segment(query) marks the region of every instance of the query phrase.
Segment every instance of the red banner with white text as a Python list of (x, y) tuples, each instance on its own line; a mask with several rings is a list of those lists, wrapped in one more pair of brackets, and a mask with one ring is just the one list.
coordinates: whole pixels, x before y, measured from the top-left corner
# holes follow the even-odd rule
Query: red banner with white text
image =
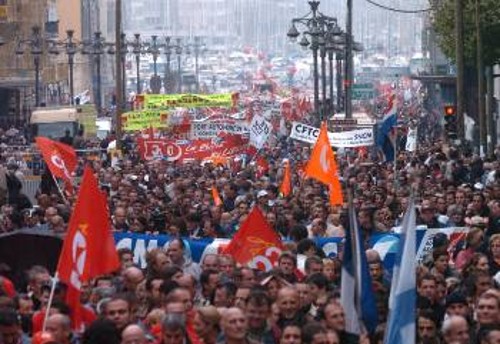
[(140, 137), (137, 141), (141, 158), (146, 161), (153, 160), (157, 160), (178, 161), (182, 162), (191, 161), (201, 161), (215, 157), (233, 157), (237, 155), (248, 153), (248, 139), (238, 135), (226, 135), (213, 139), (183, 140), (177, 140), (162, 138), (151, 139)]

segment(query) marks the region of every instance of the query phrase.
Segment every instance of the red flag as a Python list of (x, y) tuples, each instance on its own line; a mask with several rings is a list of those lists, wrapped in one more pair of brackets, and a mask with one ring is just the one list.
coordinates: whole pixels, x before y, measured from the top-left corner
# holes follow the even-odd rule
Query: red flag
[(222, 205), (223, 203), (218, 192), (217, 188), (214, 185), (212, 188), (212, 195), (214, 202), (215, 205), (218, 206)]
[(342, 190), (338, 176), (338, 170), (335, 158), (335, 154), (331, 148), (327, 133), (327, 128), (326, 123), (323, 123), (318, 138), (311, 154), (310, 159), (305, 168), (305, 175), (311, 177), (328, 186), (330, 190), (330, 204), (335, 205), (339, 205), (343, 204)]
[(256, 169), (256, 177), (259, 179), (265, 175), (269, 170), (269, 164), (266, 159), (262, 157), (258, 157), (255, 161)]
[(154, 129), (152, 125), (151, 124), (148, 130), (148, 135), (149, 139), (154, 139)]
[(90, 168), (86, 166), (76, 204), (68, 225), (68, 231), (64, 241), (57, 269), (59, 279), (68, 286), (67, 303), (73, 310), (73, 321), (76, 328), (81, 327), (81, 307), (79, 299), (82, 283), (90, 280), (98, 276), (112, 272), (118, 269), (120, 264), (111, 230), (105, 194), (99, 190), (97, 181)]
[(280, 193), (281, 193), (283, 197), (287, 197), (292, 193), (292, 189), (291, 170), (290, 163), (291, 162), (287, 161), (285, 163), (285, 167), (284, 174), (282, 182), (280, 186)]
[(72, 184), (72, 178), (71, 174), (75, 171), (77, 164), (77, 156), (75, 151), (71, 146), (43, 137), (36, 137), (35, 140), (36, 144), (41, 152), (44, 160), (54, 177), (63, 179), (68, 189), (72, 192), (73, 189)]
[(249, 214), (246, 220), (225, 249), (224, 254), (230, 254), (239, 264), (247, 264), (252, 267), (267, 271), (273, 268), (276, 263), (283, 248), (282, 243), (279, 236), (270, 226), (265, 219), (260, 209), (256, 205)]

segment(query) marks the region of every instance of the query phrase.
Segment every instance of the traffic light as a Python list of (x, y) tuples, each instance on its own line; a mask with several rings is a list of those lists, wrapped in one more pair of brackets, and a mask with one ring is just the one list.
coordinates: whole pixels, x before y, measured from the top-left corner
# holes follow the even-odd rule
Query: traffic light
[(454, 105), (447, 105), (445, 106), (444, 107), (444, 115), (445, 123), (444, 128), (448, 138), (453, 139), (457, 139), (457, 134), (458, 130), (457, 125), (456, 106)]
[(448, 105), (444, 107), (445, 112), (445, 116), (455, 116), (456, 114), (456, 107), (453, 105)]

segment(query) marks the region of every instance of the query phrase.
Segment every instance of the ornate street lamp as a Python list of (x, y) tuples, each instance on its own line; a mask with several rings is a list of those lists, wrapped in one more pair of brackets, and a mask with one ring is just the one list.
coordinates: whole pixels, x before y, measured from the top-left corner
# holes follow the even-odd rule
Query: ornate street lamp
[(158, 75), (157, 68), (157, 61), (160, 54), (160, 47), (161, 47), (158, 43), (158, 38), (155, 34), (151, 38), (151, 44), (148, 50), (148, 53), (152, 55), (153, 59), (153, 66), (154, 74), (150, 81), (150, 87), (153, 93), (157, 94), (160, 93), (161, 85), (161, 79)]
[(328, 26), (335, 22), (336, 25), (336, 19), (325, 15), (318, 11), (320, 1), (308, 1), (311, 12), (302, 17), (292, 19), (292, 23), (287, 35), (292, 41), (297, 41), (297, 39), (301, 34), (297, 28), (297, 23), (307, 28), (302, 32), (302, 36), (298, 44), (305, 49), (311, 49), (313, 56), (313, 71), (314, 93), (314, 110), (319, 113), (319, 83), (318, 60), (318, 53), (319, 51), (322, 61), (321, 65), (322, 73), (322, 85), (323, 107), (324, 109), (326, 102), (326, 67), (325, 63), (326, 51), (326, 36)]
[(16, 55), (20, 56), (24, 54), (24, 45), (28, 46), (30, 49), (30, 53), (34, 59), (35, 75), (35, 106), (38, 107), (40, 106), (40, 69), (41, 55), (43, 54), (44, 38), (42, 37), (41, 30), (39, 26), (32, 27), (32, 32), (31, 37), (26, 39), (22, 39), (17, 42), (17, 46), (15, 51)]

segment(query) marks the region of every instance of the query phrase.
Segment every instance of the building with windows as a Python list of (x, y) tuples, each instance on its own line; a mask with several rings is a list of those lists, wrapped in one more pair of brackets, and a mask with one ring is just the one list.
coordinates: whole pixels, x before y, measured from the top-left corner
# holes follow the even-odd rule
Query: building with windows
[[(66, 38), (66, 32), (69, 28), (75, 31), (75, 40), (81, 40), (82, 29), (81, 24), (80, 0), (0, 0), (0, 58), (2, 62), (0, 69), (0, 125), (28, 119), (35, 105), (35, 70), (33, 50), (33, 27), (40, 27), (41, 48), (40, 63), (39, 102), (40, 106), (64, 105), (69, 103), (68, 60), (62, 44), (57, 46), (58, 54), (49, 54), (50, 48), (49, 40), (53, 40), (63, 43)], [(88, 74), (88, 67), (84, 61), (76, 56), (75, 61), (75, 92), (89, 84), (85, 79)]]

